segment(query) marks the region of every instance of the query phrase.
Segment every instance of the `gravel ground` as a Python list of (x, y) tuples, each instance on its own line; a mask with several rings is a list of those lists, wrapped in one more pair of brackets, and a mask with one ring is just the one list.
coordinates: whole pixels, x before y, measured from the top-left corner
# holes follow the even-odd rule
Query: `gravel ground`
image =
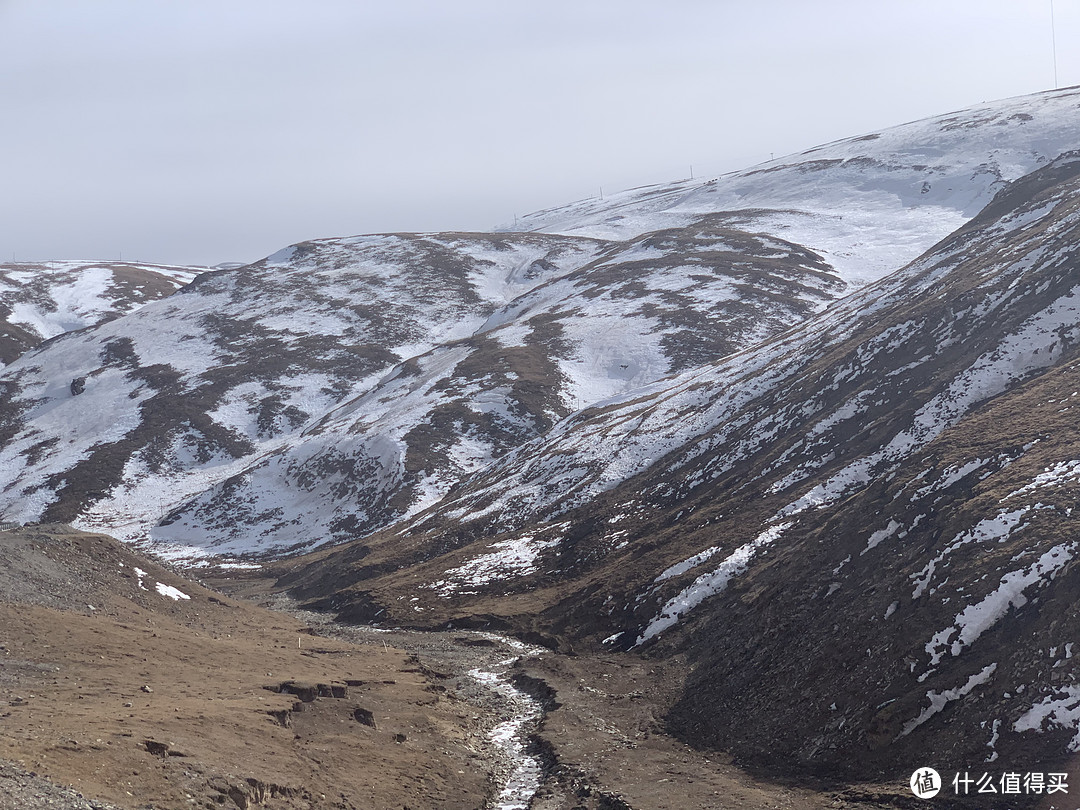
[(79, 793), (69, 788), (63, 787), (22, 769), (11, 763), (0, 761), (0, 810), (118, 810), (115, 806), (101, 802), (86, 799)]

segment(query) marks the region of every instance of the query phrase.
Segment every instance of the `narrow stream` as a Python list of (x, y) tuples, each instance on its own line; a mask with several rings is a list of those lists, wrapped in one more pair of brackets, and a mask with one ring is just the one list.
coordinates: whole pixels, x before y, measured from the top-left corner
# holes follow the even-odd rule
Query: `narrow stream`
[(469, 630), (435, 631), (397, 630), (338, 624), (325, 615), (300, 609), (291, 599), (277, 595), (265, 605), (289, 613), (318, 628), (322, 633), (361, 643), (383, 643), (416, 653), (418, 659), (439, 661), (440, 666), (457, 672), (458, 693), (486, 713), (496, 715), (501, 720), (487, 732), (485, 743), (490, 746), (489, 763), (498, 791), (483, 810), (527, 810), (543, 779), (543, 763), (538, 756), (530, 752), (529, 738), (545, 714), (541, 702), (511, 682), (514, 665), (521, 659), (538, 655), (543, 649), (491, 632)]
[(537, 654), (539, 650), (512, 639), (494, 634), (484, 633), (478, 635), (495, 643), (509, 647), (519, 654), (496, 661), (490, 668), (473, 668), (467, 674), (482, 686), (505, 699), (510, 709), (510, 718), (497, 725), (488, 736), (510, 766), (510, 772), (498, 795), (490, 806), (491, 810), (526, 810), (541, 784), (543, 773), (543, 764), (537, 756), (529, 752), (528, 738), (543, 716), (543, 708), (538, 700), (513, 685), (508, 678), (509, 671), (520, 658)]

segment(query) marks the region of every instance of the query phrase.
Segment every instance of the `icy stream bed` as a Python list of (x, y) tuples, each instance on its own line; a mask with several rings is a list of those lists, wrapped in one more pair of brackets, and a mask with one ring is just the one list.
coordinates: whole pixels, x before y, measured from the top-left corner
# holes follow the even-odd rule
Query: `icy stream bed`
[(530, 743), (530, 736), (537, 728), (544, 714), (542, 702), (512, 682), (515, 665), (522, 659), (540, 655), (545, 649), (496, 633), (472, 630), (422, 631), (339, 624), (327, 615), (300, 609), (293, 600), (278, 593), (266, 601), (266, 605), (307, 621), (322, 633), (361, 643), (387, 644), (412, 653), (423, 667), (435, 663), (441, 671), (454, 672), (455, 692), (495, 721), (483, 729), (475, 744), (487, 763), (493, 786), (492, 797), (484, 806), (484, 810), (527, 810), (544, 779), (544, 764)]
[(515, 686), (509, 679), (510, 670), (521, 658), (537, 654), (540, 650), (513, 639), (488, 633), (477, 633), (480, 637), (509, 648), (514, 654), (495, 661), (492, 665), (472, 669), (466, 674), (480, 685), (505, 701), (509, 717), (489, 732), (488, 737), (511, 768), (490, 810), (527, 810), (542, 781), (543, 775), (543, 764), (538, 756), (530, 751), (529, 735), (536, 727), (543, 715), (543, 707), (537, 699)]

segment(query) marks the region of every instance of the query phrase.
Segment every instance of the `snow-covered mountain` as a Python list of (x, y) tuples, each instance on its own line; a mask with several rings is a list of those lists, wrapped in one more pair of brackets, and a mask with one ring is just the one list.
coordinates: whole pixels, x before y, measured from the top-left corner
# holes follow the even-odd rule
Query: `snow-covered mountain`
[(689, 180), (631, 190), (600, 199), (591, 199), (525, 216), (517, 221), (515, 229), (626, 240), (646, 231), (689, 224), (703, 214), (721, 211), (739, 213), (738, 226), (750, 231), (769, 233), (809, 248), (825, 258), (847, 282), (860, 286), (908, 263), (978, 213), (1007, 182), (1019, 178), (1067, 149), (1076, 148), (1075, 117), (1080, 96), (1075, 87), (1063, 90), (983, 104), (968, 109), (830, 143), (713, 179)]
[(966, 762), (1058, 762), (1080, 750), (1080, 675), (1071, 661), (1080, 624), (1072, 517), (1080, 489), (1080, 440), (1074, 420), (1080, 370), (1080, 91), (1073, 88), (991, 104), (836, 143), (713, 180), (636, 190), (525, 217), (516, 232), (383, 235), (301, 242), (252, 265), (206, 272), (175, 294), (96, 326), (62, 334), (17, 358), (0, 375), (0, 521), (69, 521), (188, 558), (211, 552), (276, 556), (326, 546), (287, 566), (283, 586), (348, 618), (433, 626), (468, 623), (509, 628), (556, 647), (685, 656), (692, 664), (684, 698), (667, 719), (672, 732), (754, 762), (865, 775), (918, 766), (931, 748)]
[[(1072, 89), (1002, 102), (842, 142), (714, 181), (635, 191), (525, 218), (522, 226), (556, 233), (386, 235), (301, 243), (252, 266), (207, 273), (176, 295), (92, 330), (61, 337), (9, 366), (1, 379), (7, 393), (0, 405), (0, 511), (7, 520), (53, 519), (197, 552), (276, 553), (361, 537), (429, 508), (471, 476), (482, 475), (515, 448), (534, 440), (554, 441), (582, 418), (572, 414), (746, 349), (805, 320), (864, 282), (895, 269), (975, 214), (1004, 184), (1079, 144), (1080, 96)], [(620, 472), (597, 489), (619, 482)]]
[(310, 598), (352, 617), (429, 624), (498, 619), (562, 645), (601, 644), (659, 655), (683, 652), (695, 663), (685, 698), (668, 719), (676, 732), (757, 762), (857, 774), (916, 767), (929, 747), (964, 761), (1058, 761), (1080, 749), (1080, 674), (1071, 657), (1080, 622), (1073, 514), (1080, 491), (1080, 436), (1075, 415), (1080, 389), (1080, 151), (1067, 154), (1004, 188), (976, 218), (911, 264), (842, 300), (788, 333), (726, 358), (573, 415), (530, 444), (496, 462), (408, 526), (323, 555), (286, 580)]
[(56, 335), (92, 326), (133, 311), (144, 304), (166, 296), (192, 280), (205, 269), (123, 262), (55, 261), (51, 262), (0, 264), (0, 364), (10, 363), (27, 350)]
[(695, 361), (714, 359), (798, 322), (839, 295), (846, 287), (816, 255), (781, 240), (735, 231), (711, 220), (677, 233), (659, 233), (627, 243), (544, 235), (400, 235), (330, 240), (294, 246), (254, 266), (205, 275), (174, 297), (92, 332), (69, 336), (13, 366), (6, 378), (19, 389), (10, 399), (8, 424), (23, 427), (4, 449), (9, 520), (69, 519), (128, 536), (231, 551), (284, 550), (362, 535), (433, 502), (461, 479), (586, 404), (646, 383)]

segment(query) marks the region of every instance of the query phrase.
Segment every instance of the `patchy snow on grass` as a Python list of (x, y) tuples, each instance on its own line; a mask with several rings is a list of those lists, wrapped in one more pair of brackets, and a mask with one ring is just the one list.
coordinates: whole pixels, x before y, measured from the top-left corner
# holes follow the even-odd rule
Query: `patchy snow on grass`
[(1080, 478), (1080, 459), (1059, 462), (1050, 467), (1046, 467), (1043, 473), (1039, 474), (1028, 484), (1006, 495), (1001, 501), (1004, 502), (1014, 497), (1029, 494), (1040, 488), (1057, 486)]
[(927, 691), (927, 697), (930, 702), (929, 706), (923, 709), (919, 715), (906, 723), (903, 727), (897, 739), (908, 735), (935, 715), (943, 711), (949, 702), (958, 700), (971, 692), (977, 687), (988, 682), (997, 668), (997, 663), (992, 663), (985, 667), (981, 671), (970, 676), (964, 685), (941, 692)]
[(668, 568), (654, 579), (654, 583), (660, 583), (674, 577), (679, 576), (709, 560), (717, 553), (721, 550), (720, 547), (715, 546), (696, 554)]
[(966, 415), (976, 405), (1000, 393), (1033, 371), (1049, 367), (1059, 359), (1067, 341), (1075, 342), (1080, 335), (1080, 286), (1076, 286), (1024, 322), (1016, 332), (1005, 337), (994, 349), (983, 354), (968, 368), (953, 378), (946, 390), (935, 396), (916, 411), (909, 427), (896, 434), (885, 447), (852, 462), (825, 481), (813, 487), (781, 511), (783, 516), (792, 516), (808, 509), (826, 507), (872, 480), (882, 467), (900, 461), (927, 444)]
[(993, 517), (983, 519), (970, 529), (955, 536), (950, 543), (918, 572), (909, 577), (916, 581), (912, 598), (917, 599), (925, 593), (938, 566), (949, 555), (968, 543), (993, 541), (1004, 542), (1015, 532), (1025, 528), (1028, 524), (1023, 522), (1023, 518), (1036, 507), (1025, 506), (1013, 511), (1002, 511)]
[(976, 458), (961, 465), (950, 467), (944, 470), (940, 478), (914, 491), (911, 497), (912, 503), (937, 492), (943, 491), (994, 460), (993, 458), (984, 459)]
[(170, 598), (175, 601), (184, 600), (190, 600), (190, 596), (176, 588), (157, 581), (155, 588), (158, 593), (164, 597)]
[(1053, 727), (1057, 727), (1074, 731), (1075, 735), (1068, 745), (1069, 752), (1080, 752), (1080, 685), (1071, 684), (1056, 688), (1054, 693), (1035, 704), (1014, 723), (1013, 730), (1017, 732), (1032, 731), (1042, 733)]
[(498, 542), (490, 546), (491, 551), (467, 561), (462, 565), (446, 571), (446, 578), (428, 586), (445, 594), (450, 594), (467, 587), (473, 588), (528, 575), (537, 571), (537, 561), (544, 550), (558, 545), (562, 537), (539, 540), (529, 533)]
[(634, 646), (638, 646), (673, 626), (684, 616), (710, 597), (722, 592), (734, 577), (742, 573), (760, 550), (776, 542), (792, 524), (788, 522), (782, 522), (765, 529), (753, 540), (737, 548), (714, 570), (701, 576), (669, 600), (641, 633)]
[(903, 526), (894, 520), (890, 520), (888, 525), (884, 528), (872, 533), (868, 540), (867, 545), (860, 553), (860, 557), (875, 548), (882, 542), (895, 534)]
[(930, 665), (935, 666), (948, 653), (957, 656), (1004, 616), (1012, 608), (1018, 609), (1029, 603), (1024, 591), (1035, 584), (1044, 585), (1052, 581), (1060, 570), (1072, 559), (1079, 543), (1075, 541), (1055, 546), (1047, 551), (1029, 567), (1011, 572), (1002, 577), (997, 588), (977, 603), (969, 606), (956, 615), (953, 625), (936, 633), (924, 647), (930, 658)]

